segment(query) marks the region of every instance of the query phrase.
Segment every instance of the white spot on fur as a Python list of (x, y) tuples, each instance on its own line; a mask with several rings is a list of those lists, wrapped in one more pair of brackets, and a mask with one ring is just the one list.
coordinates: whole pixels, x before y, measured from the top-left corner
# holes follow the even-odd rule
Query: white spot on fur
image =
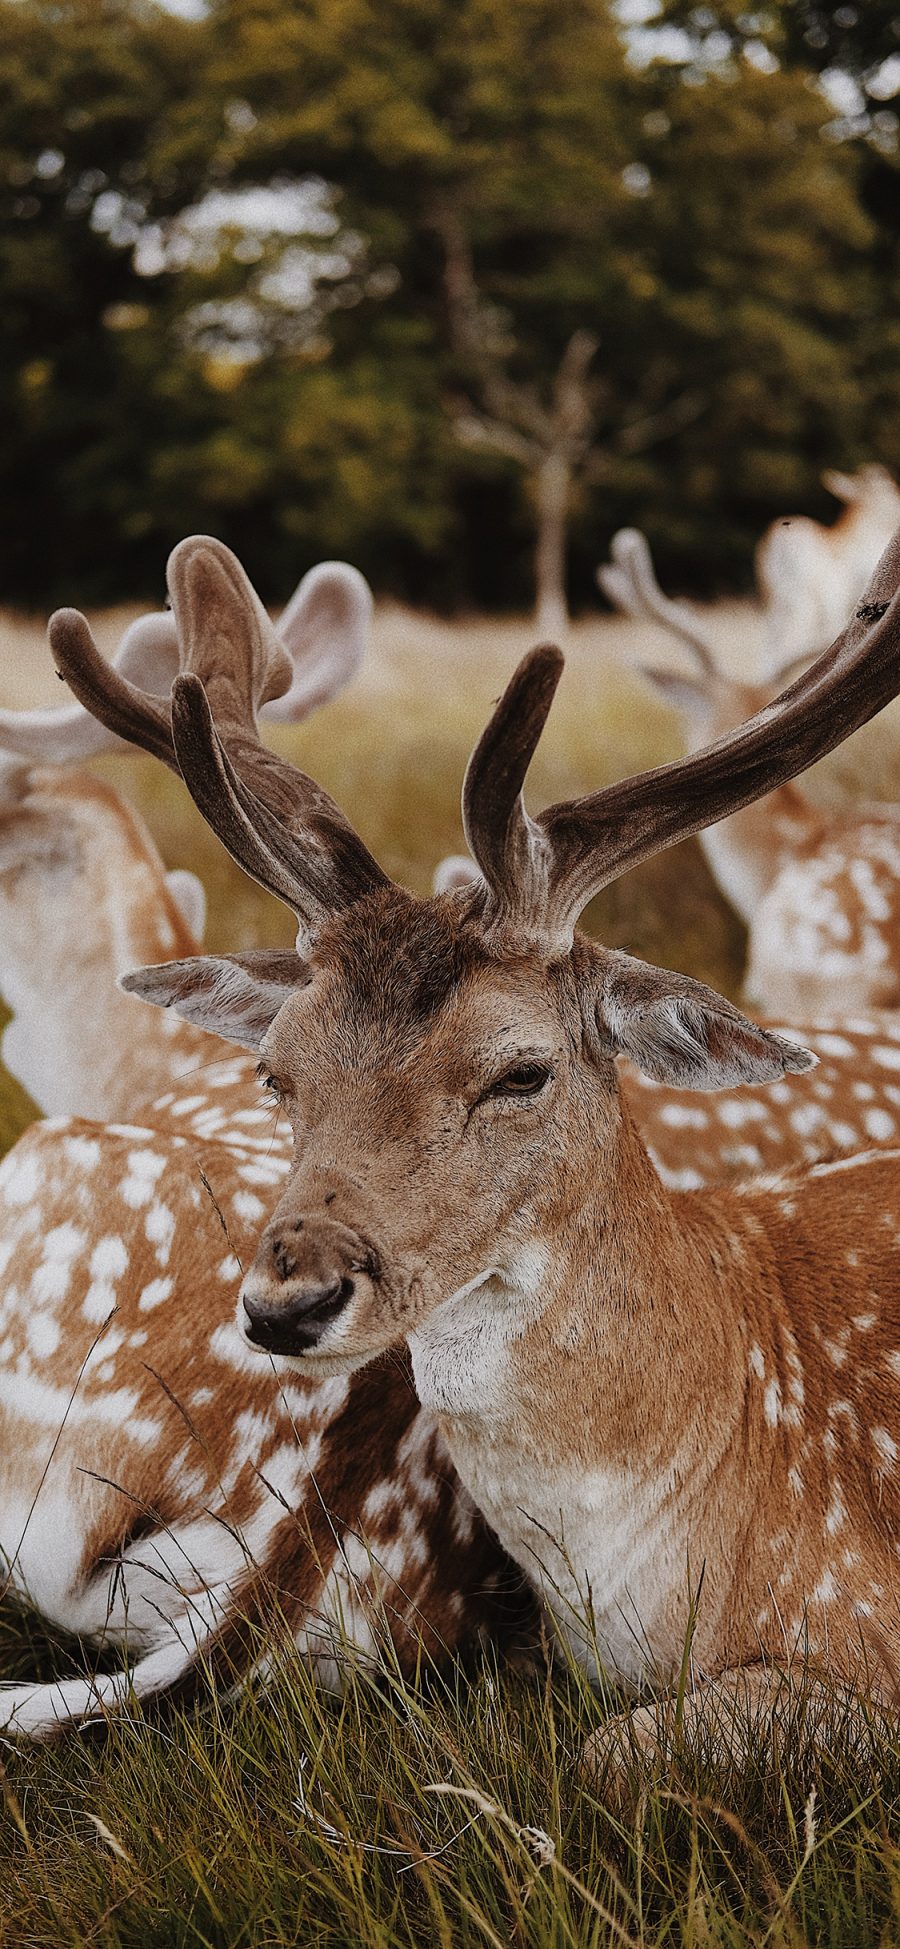
[(780, 1419), (781, 1401), (781, 1389), (777, 1378), (773, 1377), (769, 1382), (765, 1390), (763, 1398), (763, 1411), (768, 1426), (776, 1427)]
[(266, 1214), (266, 1207), (254, 1193), (245, 1191), (238, 1191), (233, 1196), (231, 1200), (232, 1207), (237, 1216), (249, 1223), (259, 1222)]
[(61, 1330), (56, 1320), (45, 1314), (38, 1313), (31, 1316), (28, 1322), (27, 1331), (28, 1340), (32, 1350), (38, 1359), (48, 1358), (57, 1350), (61, 1337)]
[(30, 1152), (16, 1156), (17, 1147), (10, 1152), (0, 1165), (0, 1193), (8, 1205), (19, 1206), (28, 1203), (36, 1197), (40, 1187), (40, 1178), (37, 1158)]
[(704, 1129), (708, 1127), (709, 1118), (706, 1112), (689, 1106), (672, 1103), (662, 1105), (659, 1113), (660, 1121), (672, 1128), (689, 1128)]
[(174, 1280), (170, 1277), (157, 1277), (151, 1281), (143, 1288), (138, 1301), (138, 1309), (145, 1312), (154, 1309), (169, 1298), (174, 1289)]
[(174, 1215), (169, 1207), (160, 1202), (152, 1206), (145, 1220), (145, 1234), (149, 1242), (156, 1247), (155, 1255), (158, 1263), (164, 1268), (168, 1264), (176, 1228)]

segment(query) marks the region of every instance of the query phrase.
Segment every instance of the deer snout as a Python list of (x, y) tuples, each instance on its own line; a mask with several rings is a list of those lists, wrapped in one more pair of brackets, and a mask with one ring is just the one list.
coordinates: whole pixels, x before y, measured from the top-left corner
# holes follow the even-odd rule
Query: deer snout
[(335, 1224), (299, 1219), (276, 1222), (265, 1231), (241, 1292), (246, 1336), (253, 1345), (271, 1353), (298, 1355), (311, 1351), (354, 1297), (360, 1276), (376, 1277), (376, 1261), (370, 1248), (346, 1228)]

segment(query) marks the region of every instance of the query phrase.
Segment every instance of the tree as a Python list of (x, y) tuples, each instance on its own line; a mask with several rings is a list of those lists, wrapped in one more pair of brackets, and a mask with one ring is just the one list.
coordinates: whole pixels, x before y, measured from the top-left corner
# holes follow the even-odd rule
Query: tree
[(666, 574), (707, 587), (747, 574), (755, 534), (776, 511), (811, 503), (822, 464), (893, 456), (899, 428), (896, 219), (877, 206), (889, 159), (864, 141), (834, 140), (834, 107), (814, 90), (787, 0), (772, 0), (758, 46), (736, 0), (693, 14), (680, 58), (635, 64), (607, 0), (211, 0), (198, 20), (178, 20), (148, 0), (0, 0), (0, 284), (4, 447), (0, 462), (9, 595), (38, 602), (157, 590), (164, 549), (188, 528), (212, 527), (239, 547), (273, 598), (316, 553), (351, 552), (385, 590), (442, 604), (519, 605), (537, 581), (543, 628), (561, 626), (566, 595), (593, 600), (593, 566), (612, 528), (630, 520), (649, 528)]
[[(863, 408), (851, 318), (874, 302), (866, 264), (873, 233), (857, 202), (855, 156), (821, 138), (831, 111), (798, 74), (737, 58), (688, 77), (677, 63), (631, 68), (606, 0), (582, 0), (562, 10), (551, 0), (426, 0), (218, 0), (212, 18), (222, 99), (240, 86), (253, 118), (238, 171), (261, 173), (278, 157), (298, 172), (315, 166), (342, 189), (351, 217), (397, 274), (392, 309), (428, 323), (443, 396), (455, 424), (501, 478), (524, 474), (539, 532), (536, 558), (545, 619), (561, 621), (563, 533), (568, 513), (577, 519), (583, 561), (603, 503), (648, 522), (662, 544), (709, 578), (712, 564), (699, 544), (700, 516), (715, 512), (724, 562), (738, 567), (775, 502), (810, 493), (828, 453), (859, 441)], [(673, 479), (682, 507), (671, 510)]]

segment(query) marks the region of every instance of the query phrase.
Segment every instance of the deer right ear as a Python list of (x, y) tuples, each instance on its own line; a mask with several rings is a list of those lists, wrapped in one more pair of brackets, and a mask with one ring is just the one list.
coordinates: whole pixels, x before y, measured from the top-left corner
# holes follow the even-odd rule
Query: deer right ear
[(601, 1047), (629, 1058), (650, 1079), (671, 1087), (707, 1091), (773, 1082), (790, 1073), (802, 1073), (816, 1065), (817, 1057), (804, 1047), (751, 1021), (739, 1010), (702, 982), (646, 964), (618, 951), (604, 951), (602, 980), (591, 989), (591, 1005)]
[(295, 953), (260, 950), (232, 956), (202, 956), (145, 967), (120, 977), (119, 988), (159, 1007), (172, 1008), (183, 1019), (208, 1032), (256, 1051), (288, 997), (308, 982), (307, 964)]

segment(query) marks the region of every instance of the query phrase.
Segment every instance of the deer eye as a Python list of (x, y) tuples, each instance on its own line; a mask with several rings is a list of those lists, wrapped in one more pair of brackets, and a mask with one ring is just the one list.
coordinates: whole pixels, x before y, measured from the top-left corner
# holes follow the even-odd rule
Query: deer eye
[(269, 1072), (264, 1063), (260, 1063), (256, 1070), (256, 1075), (264, 1090), (271, 1094), (275, 1098), (280, 1100), (281, 1090), (276, 1078)]
[(489, 1097), (528, 1097), (539, 1094), (554, 1073), (548, 1065), (536, 1062), (526, 1062), (512, 1067), (496, 1079), (485, 1094)]

